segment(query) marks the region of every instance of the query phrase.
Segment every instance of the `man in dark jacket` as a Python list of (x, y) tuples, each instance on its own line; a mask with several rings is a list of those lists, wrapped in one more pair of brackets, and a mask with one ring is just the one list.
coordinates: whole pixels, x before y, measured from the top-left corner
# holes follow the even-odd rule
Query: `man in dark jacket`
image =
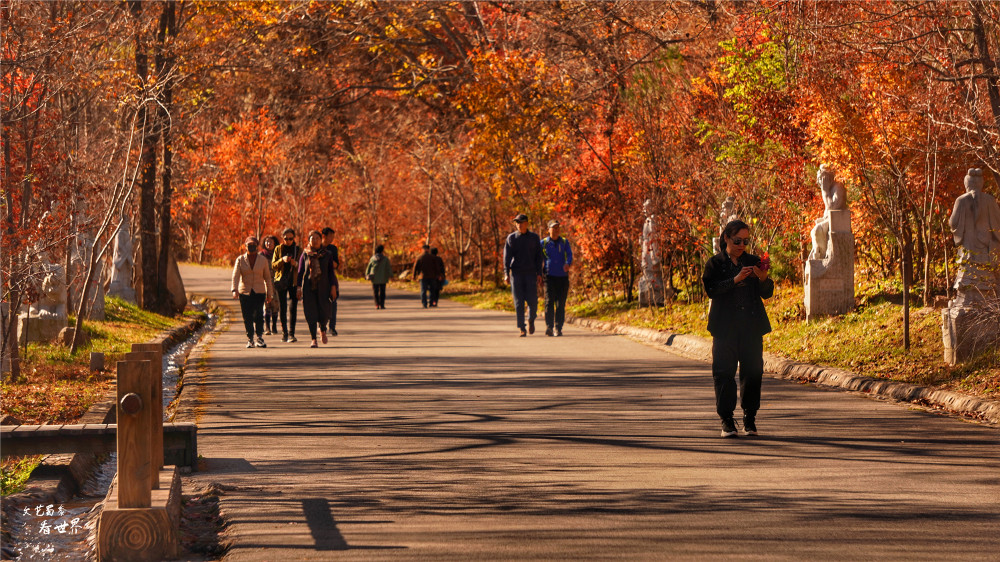
[(445, 279), (445, 265), (443, 259), (438, 254), (438, 248), (431, 248), (431, 253), (435, 261), (437, 277), (432, 284), (431, 302), (430, 306), (437, 307), (439, 298)]
[(432, 255), (428, 244), (424, 244), (422, 254), (416, 261), (413, 268), (413, 278), (417, 279), (419, 275), (421, 291), (421, 301), (424, 308), (427, 308), (429, 304), (433, 302), (433, 287), (438, 277), (436, 257)]
[[(519, 213), (513, 220), (517, 225), (517, 230), (507, 237), (504, 249), (504, 262), (505, 280), (510, 280), (515, 307), (517, 322), (521, 338), (535, 331), (534, 323), (537, 310), (537, 284), (542, 281), (543, 263), (540, 237), (528, 229), (528, 216)], [(528, 326), (525, 330), (525, 303), (529, 310)]]

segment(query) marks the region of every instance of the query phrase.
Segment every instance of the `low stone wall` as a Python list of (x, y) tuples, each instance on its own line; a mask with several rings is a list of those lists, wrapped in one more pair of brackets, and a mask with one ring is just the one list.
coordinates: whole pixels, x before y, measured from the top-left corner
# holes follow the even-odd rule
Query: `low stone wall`
[[(938, 408), (995, 424), (1000, 424), (1000, 401), (984, 399), (961, 393), (858, 375), (846, 370), (798, 362), (765, 352), (764, 357), (765, 372), (778, 378), (812, 383), (824, 386), (862, 392), (894, 400)], [(712, 341), (698, 336), (671, 333), (585, 318), (567, 316), (567, 322), (592, 329), (629, 336), (646, 342), (661, 344), (678, 354), (689, 358), (710, 362), (712, 357)]]

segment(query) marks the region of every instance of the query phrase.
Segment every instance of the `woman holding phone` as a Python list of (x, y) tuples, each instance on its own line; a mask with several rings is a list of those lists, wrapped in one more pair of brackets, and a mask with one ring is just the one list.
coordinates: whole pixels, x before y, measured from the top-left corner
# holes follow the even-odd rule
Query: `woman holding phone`
[(757, 435), (756, 415), (759, 408), (763, 370), (763, 335), (772, 331), (762, 299), (771, 298), (775, 285), (768, 277), (769, 261), (745, 251), (751, 241), (749, 227), (744, 221), (734, 220), (726, 225), (720, 238), (721, 251), (707, 261), (703, 276), (705, 291), (712, 300), (707, 327), (713, 338), (713, 359), (712, 366), (717, 412), (722, 420), (722, 437), (734, 437), (739, 433), (733, 416), (737, 400), (736, 372), (739, 368), (739, 384), (744, 430), (747, 435)]

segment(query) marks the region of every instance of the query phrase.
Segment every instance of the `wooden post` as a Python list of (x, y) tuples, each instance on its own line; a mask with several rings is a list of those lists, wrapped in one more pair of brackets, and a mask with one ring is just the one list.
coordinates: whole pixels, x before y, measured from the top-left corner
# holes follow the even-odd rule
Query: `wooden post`
[[(151, 399), (150, 404), (150, 416), (151, 422), (149, 429), (148, 441), (150, 448), (152, 467), (150, 478), (151, 489), (158, 489), (159, 485), (158, 471), (163, 467), (163, 424), (162, 387), (162, 354), (155, 351), (133, 351), (125, 355), (126, 360), (148, 361), (151, 366), (151, 374), (149, 381)], [(134, 349), (136, 344), (132, 344)]]
[(151, 506), (151, 477), (158, 472), (153, 469), (149, 438), (151, 431), (152, 419), (150, 374), (151, 366), (149, 361), (126, 360), (117, 363), (117, 398), (118, 504), (120, 508), (145, 508)]

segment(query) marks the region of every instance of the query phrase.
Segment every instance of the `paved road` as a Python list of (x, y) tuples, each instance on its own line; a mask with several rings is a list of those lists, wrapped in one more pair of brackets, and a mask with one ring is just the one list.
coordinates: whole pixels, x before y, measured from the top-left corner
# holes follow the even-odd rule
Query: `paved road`
[[(375, 311), (368, 286), (345, 284), (337, 337), (326, 347), (308, 350), (308, 337), (289, 345), (272, 338), (268, 349), (246, 350), (239, 314), (209, 350), (199, 426), (199, 450), (208, 468), (185, 479), (186, 490), (215, 482), (236, 487), (221, 498), (233, 545), (226, 560), (725, 559), (801, 559), (999, 560), (1000, 554), (1000, 430), (851, 395), (765, 378), (758, 438), (720, 439), (708, 366), (628, 339), (567, 327), (564, 338), (518, 338), (512, 314), (485, 312), (443, 300), (439, 309), (421, 309), (417, 295), (390, 291), (386, 310)], [(181, 267), (188, 292), (226, 297), (227, 270)]]

